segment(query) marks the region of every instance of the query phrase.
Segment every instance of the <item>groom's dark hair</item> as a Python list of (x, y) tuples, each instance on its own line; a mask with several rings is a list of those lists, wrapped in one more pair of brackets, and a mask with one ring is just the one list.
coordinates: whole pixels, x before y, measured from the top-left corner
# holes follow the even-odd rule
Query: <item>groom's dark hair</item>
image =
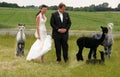
[(58, 6), (58, 8), (66, 7), (67, 6), (63, 3), (60, 3)]

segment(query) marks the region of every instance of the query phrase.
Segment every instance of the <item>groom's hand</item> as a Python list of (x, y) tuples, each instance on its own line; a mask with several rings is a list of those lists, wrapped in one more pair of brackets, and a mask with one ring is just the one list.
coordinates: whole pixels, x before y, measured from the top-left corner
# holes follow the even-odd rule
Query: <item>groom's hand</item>
[(65, 33), (67, 30), (63, 28), (62, 29), (58, 29), (58, 32), (61, 33)]
[(63, 28), (62, 31), (64, 34), (67, 30)]

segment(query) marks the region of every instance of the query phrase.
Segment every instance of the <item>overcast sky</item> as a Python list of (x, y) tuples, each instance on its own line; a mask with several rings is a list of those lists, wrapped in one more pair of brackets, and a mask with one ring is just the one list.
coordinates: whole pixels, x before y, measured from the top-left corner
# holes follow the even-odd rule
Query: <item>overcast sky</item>
[(120, 0), (0, 0), (0, 2), (16, 3), (20, 6), (32, 5), (39, 6), (43, 4), (45, 4), (49, 6), (53, 5), (57, 5), (61, 2), (65, 3), (67, 6), (80, 7), (88, 6), (94, 4), (96, 5), (101, 4), (104, 2), (105, 2), (109, 3), (109, 7), (115, 8), (116, 7), (117, 7), (120, 2)]

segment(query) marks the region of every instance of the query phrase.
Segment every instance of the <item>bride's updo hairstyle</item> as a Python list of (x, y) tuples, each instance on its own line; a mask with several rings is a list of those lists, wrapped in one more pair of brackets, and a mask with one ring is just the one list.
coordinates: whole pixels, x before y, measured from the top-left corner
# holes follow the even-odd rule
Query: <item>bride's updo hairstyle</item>
[(41, 12), (41, 9), (45, 7), (46, 8), (48, 7), (46, 5), (42, 5), (40, 8), (40, 10), (36, 15), (36, 16), (40, 14), (39, 13)]

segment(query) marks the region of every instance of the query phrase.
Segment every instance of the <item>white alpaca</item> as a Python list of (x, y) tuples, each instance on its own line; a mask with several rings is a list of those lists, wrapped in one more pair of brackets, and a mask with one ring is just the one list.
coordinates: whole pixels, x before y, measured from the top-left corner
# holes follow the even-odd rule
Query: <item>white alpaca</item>
[[(105, 38), (105, 39), (102, 44), (104, 47), (104, 51), (106, 56), (110, 57), (111, 55), (112, 48), (113, 42), (112, 30), (114, 25), (113, 23), (108, 23), (108, 27), (107, 25), (108, 29), (108, 33)], [(98, 39), (101, 37), (101, 34), (97, 34), (93, 35), (93, 38)]]
[(16, 56), (23, 55), (24, 55), (24, 51), (25, 43), (26, 39), (24, 31), (25, 27), (25, 25), (23, 24), (18, 24), (19, 31), (18, 32), (16, 38)]

